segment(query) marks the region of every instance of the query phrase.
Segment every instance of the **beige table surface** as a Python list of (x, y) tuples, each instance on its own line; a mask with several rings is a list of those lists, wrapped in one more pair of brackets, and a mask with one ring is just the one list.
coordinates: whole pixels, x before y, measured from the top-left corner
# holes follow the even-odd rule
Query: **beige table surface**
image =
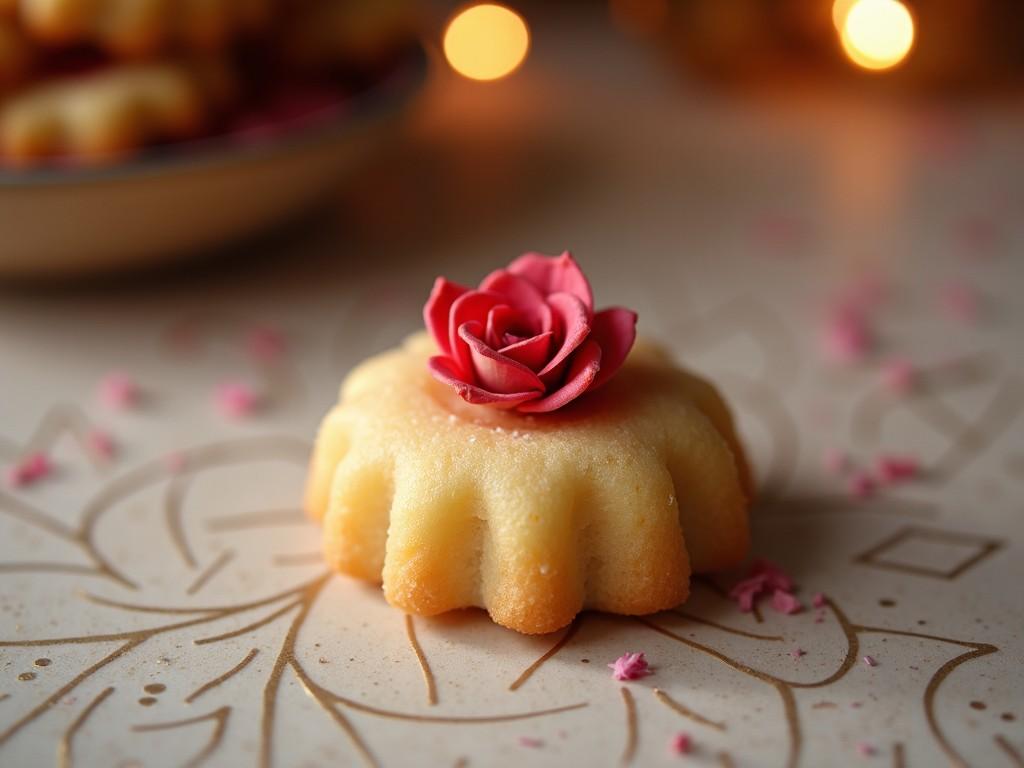
[[(568, 14), (536, 27), (535, 54), (521, 74), (486, 88), (437, 76), (401, 142), (317, 217), (272, 240), (241, 248), (226, 262), (109, 286), (56, 290), (6, 290), (0, 297), (0, 456), (6, 464), (30, 447), (50, 449), (56, 476), (28, 489), (0, 489), (0, 766), (20, 766), (655, 765), (1021, 765), (1024, 752), (1024, 436), (1024, 348), (1021, 117), (998, 103), (941, 109), (891, 100), (853, 103), (840, 94), (743, 100), (680, 85), (647, 51), (614, 37), (597, 21)], [(566, 635), (529, 638), (495, 627), (479, 612), (412, 621), (387, 606), (376, 589), (323, 573), (316, 530), (298, 511), (309, 441), (349, 367), (419, 327), (419, 310), (435, 274), (470, 282), (525, 250), (573, 250), (592, 277), (599, 302), (637, 308), (643, 333), (664, 339), (685, 363), (719, 381), (734, 407), (757, 469), (762, 498), (754, 513), (755, 551), (792, 572), (805, 602), (819, 590), (831, 599), (824, 612), (742, 614), (709, 583), (695, 584), (690, 603), (649, 622), (585, 614)], [(821, 361), (818, 335), (828, 298), (867, 278), (887, 289), (872, 317), (878, 353), (862, 365), (840, 370)], [(837, 446), (865, 464), (884, 452), (914, 455), (927, 469), (924, 478), (858, 502), (822, 466), (823, 453)], [(252, 420), (226, 422), (211, 405), (211, 390), (226, 377), (247, 380), (265, 395), (268, 407)], [(96, 383), (113, 368), (135, 375), (147, 394), (139, 410), (114, 414), (96, 402)], [(270, 324), (287, 333), (290, 354), (277, 366), (253, 366), (243, 352), (246, 329)], [(880, 359), (905, 355), (922, 371), (922, 387), (908, 397), (891, 397), (880, 384)], [(981, 298), (977, 322), (959, 322), (939, 307), (949, 281), (975, 286)], [(617, 684), (604, 666), (626, 650), (644, 650), (657, 672), (641, 682)], [(75, 439), (91, 425), (111, 431), (121, 446), (115, 462), (97, 464)], [(681, 730), (694, 740), (690, 757), (671, 757), (667, 742)], [(175, 477), (164, 458), (178, 451), (187, 467)]]

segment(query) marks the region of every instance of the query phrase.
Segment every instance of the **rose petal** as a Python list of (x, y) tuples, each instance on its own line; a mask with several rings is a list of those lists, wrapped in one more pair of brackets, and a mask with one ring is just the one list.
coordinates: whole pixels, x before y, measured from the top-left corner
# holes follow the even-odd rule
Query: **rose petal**
[(547, 298), (557, 322), (556, 332), (561, 333), (562, 343), (559, 349), (549, 362), (538, 374), (548, 387), (552, 386), (560, 377), (562, 372), (562, 364), (580, 345), (586, 338), (590, 331), (586, 308), (580, 298), (568, 293), (554, 293)]
[(540, 392), (527, 392), (504, 394), (492, 393), (466, 382), (460, 378), (461, 374), (453, 365), (451, 359), (441, 356), (430, 357), (428, 364), (428, 368), (433, 376), (439, 381), (455, 388), (459, 396), (468, 402), (473, 404), (490, 405), (497, 408), (506, 409), (514, 408), (527, 401), (539, 398)]
[(541, 393), (545, 390), (543, 383), (536, 374), (524, 365), (504, 356), (487, 346), (478, 336), (482, 327), (479, 323), (464, 323), (459, 330), (460, 337), (469, 347), (477, 384), (487, 391), (499, 394), (518, 393), (532, 390)]
[(484, 338), (487, 344), (497, 350), (504, 345), (502, 339), (507, 330), (520, 314), (505, 303), (494, 307), (488, 312)]
[(545, 297), (534, 285), (524, 278), (504, 270), (496, 270), (486, 277), (480, 284), (480, 291), (498, 294), (505, 299), (504, 303), (509, 305), (519, 312), (522, 320), (537, 324), (531, 329), (535, 332), (539, 332), (539, 321), (545, 305)]
[(447, 355), (452, 353), (449, 333), (448, 319), (453, 303), (470, 289), (448, 281), (442, 277), (438, 277), (435, 282), (423, 312), (425, 324), (428, 331), (442, 352)]
[(525, 413), (549, 412), (562, 407), (585, 392), (592, 384), (601, 367), (601, 350), (597, 343), (588, 339), (583, 346), (574, 357), (564, 384), (557, 390), (543, 398), (526, 402), (518, 406), (518, 410)]
[(501, 354), (524, 365), (533, 371), (540, 369), (547, 361), (550, 350), (553, 333), (550, 331), (503, 347), (498, 350)]
[(589, 316), (593, 310), (593, 297), (590, 285), (584, 274), (567, 250), (557, 257), (551, 257), (536, 253), (527, 253), (517, 259), (510, 264), (506, 271), (523, 277), (535, 286), (545, 295), (561, 292), (569, 293), (580, 299), (586, 307)]
[(591, 329), (591, 337), (602, 349), (601, 370), (592, 388), (600, 387), (621, 367), (635, 341), (636, 333), (637, 314), (629, 309), (613, 307), (597, 312), (593, 319)]
[(507, 303), (497, 294), (475, 291), (469, 291), (455, 300), (451, 307), (448, 318), (448, 327), (450, 350), (449, 356), (460, 366), (467, 381), (472, 381), (472, 361), (468, 345), (459, 338), (458, 328), (466, 322), (478, 322), (482, 325), (486, 322), (487, 316), (491, 309), (499, 304)]

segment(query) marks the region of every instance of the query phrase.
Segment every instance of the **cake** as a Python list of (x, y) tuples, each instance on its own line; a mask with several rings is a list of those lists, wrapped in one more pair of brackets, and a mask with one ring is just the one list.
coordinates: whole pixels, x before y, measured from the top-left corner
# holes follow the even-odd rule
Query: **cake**
[[(489, 276), (476, 292), (440, 280), (425, 311), (429, 333), (412, 335), (401, 347), (363, 362), (343, 382), (339, 402), (322, 421), (313, 457), (305, 506), (323, 525), (324, 552), (329, 565), (343, 573), (382, 585), (387, 602), (411, 614), (432, 615), (472, 605), (486, 609), (495, 622), (523, 633), (547, 633), (568, 625), (583, 608), (637, 616), (667, 609), (687, 599), (690, 574), (734, 567), (747, 555), (749, 540), (747, 509), (751, 488), (744, 454), (725, 403), (709, 383), (673, 365), (665, 351), (650, 343), (633, 344), (628, 310), (592, 311), (589, 285), (568, 253), (555, 260), (532, 254)], [(513, 316), (498, 343), (521, 353), (527, 332), (551, 333), (545, 350), (506, 377), (473, 362), (486, 354), (491, 362), (508, 354), (489, 346), (505, 312)], [(469, 370), (458, 367), (467, 350), (450, 348), (458, 334), (481, 342), (469, 350)], [(585, 314), (585, 334), (567, 319), (568, 295)], [(530, 381), (521, 367), (544, 373), (544, 391), (522, 390)], [(516, 293), (529, 281), (551, 311)], [(489, 320), (465, 320), (474, 301)], [(449, 315), (448, 334), (440, 320)], [(620, 331), (608, 336), (609, 322)]]

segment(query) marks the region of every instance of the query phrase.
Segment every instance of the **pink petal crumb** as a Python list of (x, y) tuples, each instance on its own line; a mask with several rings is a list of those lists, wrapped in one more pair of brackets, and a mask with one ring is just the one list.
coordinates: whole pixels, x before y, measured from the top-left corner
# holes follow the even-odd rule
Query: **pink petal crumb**
[(287, 352), (287, 343), (283, 334), (275, 328), (264, 326), (259, 326), (250, 329), (246, 336), (245, 344), (247, 353), (251, 360), (258, 363), (271, 364), (278, 362)]
[(672, 754), (680, 756), (688, 754), (691, 752), (693, 746), (691, 737), (686, 732), (681, 732), (674, 735), (670, 741), (669, 747)]
[(765, 583), (769, 588), (787, 591), (792, 591), (795, 585), (793, 579), (778, 565), (762, 558), (758, 558), (754, 562), (751, 569), (751, 575), (765, 578)]
[(864, 472), (857, 472), (850, 480), (848, 488), (850, 495), (854, 498), (860, 500), (866, 500), (874, 495), (876, 488), (875, 482), (871, 476)]
[(795, 659), (798, 659), (806, 655), (806, 651), (801, 648), (796, 648), (790, 651), (790, 656)]
[(102, 379), (99, 386), (99, 396), (102, 403), (111, 409), (120, 410), (126, 410), (137, 406), (140, 398), (140, 389), (136, 381), (125, 373), (115, 372), (109, 374)]
[(878, 665), (877, 661), (873, 657), (869, 655), (865, 655), (862, 660), (865, 665), (869, 667), (875, 667)]
[(803, 607), (799, 600), (792, 594), (781, 589), (776, 589), (773, 594), (771, 604), (774, 610), (787, 615), (791, 615), (800, 612)]
[(53, 466), (47, 455), (41, 452), (36, 452), (25, 457), (8, 470), (7, 477), (7, 484), (13, 488), (28, 486), (48, 476), (53, 470)]
[(612, 671), (613, 678), (620, 681), (628, 681), (640, 679), (653, 673), (650, 669), (643, 652), (631, 653), (627, 652), (612, 663), (607, 665)]
[(730, 597), (736, 601), (741, 612), (748, 612), (752, 611), (757, 598), (763, 593), (771, 591), (787, 594), (791, 592), (795, 586), (793, 580), (781, 567), (767, 560), (760, 558), (754, 561), (748, 573), (747, 577), (735, 584), (730, 592)]
[(822, 350), (826, 359), (834, 363), (843, 364), (850, 364), (864, 361), (871, 349), (871, 335), (866, 321), (861, 313), (844, 308), (834, 312), (826, 319), (821, 338)]
[(838, 449), (831, 448), (826, 450), (823, 459), (823, 466), (829, 474), (836, 475), (840, 475), (846, 472), (850, 465), (849, 457), (846, 453)]
[(886, 484), (893, 484), (912, 479), (918, 476), (920, 470), (919, 463), (913, 457), (891, 456), (882, 456), (877, 459), (876, 468), (879, 479)]
[(524, 747), (536, 749), (542, 748), (544, 745), (544, 741), (534, 737), (523, 736), (519, 738), (519, 744)]
[(862, 757), (871, 757), (876, 754), (876, 750), (874, 746), (866, 742), (858, 742), (856, 746), (857, 752)]
[(227, 382), (219, 386), (215, 393), (215, 401), (218, 408), (224, 416), (234, 419), (249, 417), (258, 409), (260, 402), (258, 395), (246, 384), (235, 382)]
[(730, 595), (737, 603), (741, 612), (747, 613), (753, 611), (753, 606), (757, 596), (764, 591), (766, 584), (766, 577), (763, 575), (755, 575), (739, 582), (730, 590)]
[(825, 619), (825, 610), (822, 608), (818, 609), (815, 615), (814, 622), (817, 624), (824, 623)]
[(883, 363), (881, 373), (883, 386), (891, 395), (904, 396), (910, 393), (915, 388), (917, 373), (914, 367), (908, 360), (900, 358), (894, 358)]
[(114, 440), (110, 434), (101, 430), (92, 430), (86, 437), (86, 443), (89, 450), (96, 456), (105, 460), (109, 460), (113, 458), (116, 452), (116, 445)]
[(812, 599), (812, 603), (813, 607), (818, 608), (824, 608), (827, 604), (827, 598), (823, 593), (819, 592), (813, 595)]
[(968, 324), (974, 323), (978, 319), (979, 306), (980, 302), (976, 290), (968, 282), (955, 280), (947, 283), (941, 287), (939, 295), (940, 306), (948, 317), (957, 321)]

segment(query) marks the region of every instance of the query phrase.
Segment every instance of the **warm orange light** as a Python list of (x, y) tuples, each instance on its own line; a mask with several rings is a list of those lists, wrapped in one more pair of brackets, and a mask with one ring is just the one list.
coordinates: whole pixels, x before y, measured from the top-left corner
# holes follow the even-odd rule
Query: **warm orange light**
[(443, 46), (446, 58), (455, 71), (471, 79), (486, 81), (499, 79), (515, 71), (525, 59), (529, 49), (530, 40), (528, 27), (522, 17), (505, 6), (489, 3), (480, 3), (461, 10), (448, 23), (443, 39)]
[(841, 42), (848, 57), (859, 66), (871, 70), (884, 70), (894, 67), (906, 58), (913, 45), (915, 32), (913, 18), (905, 5), (898, 0), (855, 0), (848, 9), (842, 22)]
[(832, 20), (836, 31), (841, 33), (844, 26), (847, 14), (857, 0), (835, 0), (832, 9)]
[(612, 19), (615, 24), (627, 32), (642, 37), (653, 37), (664, 31), (671, 15), (669, 0), (609, 0), (609, 8)]

